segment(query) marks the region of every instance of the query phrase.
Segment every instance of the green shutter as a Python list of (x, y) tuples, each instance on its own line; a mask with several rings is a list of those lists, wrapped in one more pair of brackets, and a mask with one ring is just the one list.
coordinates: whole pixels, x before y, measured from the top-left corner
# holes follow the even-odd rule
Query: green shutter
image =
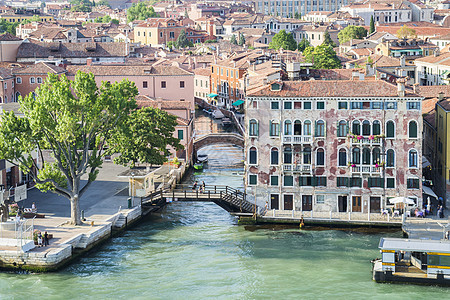
[(311, 180), (311, 186), (317, 186), (317, 180), (316, 176), (313, 176)]
[(347, 121), (345, 135), (348, 135), (349, 133), (349, 121)]
[(314, 136), (317, 137), (318, 135), (317, 120), (316, 120), (314, 124), (315, 124), (314, 129), (315, 127)]

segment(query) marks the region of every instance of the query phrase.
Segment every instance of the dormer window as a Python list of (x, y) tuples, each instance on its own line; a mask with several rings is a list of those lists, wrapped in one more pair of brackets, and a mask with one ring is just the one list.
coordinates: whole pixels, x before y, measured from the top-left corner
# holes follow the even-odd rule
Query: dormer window
[(277, 91), (281, 90), (281, 84), (279, 83), (272, 83), (271, 86), (271, 90), (273, 91)]

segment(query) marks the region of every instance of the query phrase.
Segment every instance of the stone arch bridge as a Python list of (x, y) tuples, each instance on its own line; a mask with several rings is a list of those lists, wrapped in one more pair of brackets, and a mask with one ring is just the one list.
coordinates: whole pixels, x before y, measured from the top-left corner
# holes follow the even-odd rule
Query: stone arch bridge
[(237, 133), (209, 133), (211, 134), (203, 135), (194, 139), (194, 155), (196, 156), (197, 151), (205, 146), (216, 144), (231, 144), (239, 146), (243, 148), (244, 146), (244, 140), (243, 136)]

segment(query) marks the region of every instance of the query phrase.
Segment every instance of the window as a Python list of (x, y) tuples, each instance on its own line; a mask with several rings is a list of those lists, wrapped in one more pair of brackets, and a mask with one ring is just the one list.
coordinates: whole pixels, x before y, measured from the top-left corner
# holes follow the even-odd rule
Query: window
[(302, 107), (302, 102), (294, 102), (294, 109), (301, 109)]
[(362, 102), (351, 102), (351, 109), (362, 109)]
[(385, 108), (388, 109), (397, 109), (397, 103), (395, 102), (385, 102)]
[(309, 102), (304, 102), (304, 109), (306, 110), (310, 110), (312, 106), (311, 103), (312, 102), (307, 101)]
[(417, 138), (417, 122), (415, 121), (410, 121), (409, 123), (408, 130), (409, 134), (409, 138)]
[(356, 177), (351, 177), (350, 180), (350, 186), (353, 187), (362, 187), (362, 178)]
[(184, 88), (185, 86), (185, 81), (180, 81), (180, 88)]
[(324, 176), (319, 176), (317, 177), (313, 177), (313, 186), (326, 186), (326, 177)]
[(408, 178), (407, 181), (407, 188), (414, 189), (418, 189), (419, 187), (419, 179), (413, 178)]
[(278, 186), (278, 177), (277, 175), (273, 175), (271, 176), (270, 177), (270, 185), (273, 186)]
[(250, 174), (249, 177), (249, 185), (256, 185), (257, 183), (257, 175), (253, 174)]
[(362, 124), (362, 135), (365, 136), (369, 136), (371, 132), (370, 123), (368, 120), (364, 120)]
[(288, 110), (292, 109), (292, 103), (291, 101), (287, 101), (285, 102), (284, 103), (284, 109)]
[(338, 109), (348, 109), (348, 102), (338, 102)]
[(368, 186), (369, 188), (374, 187), (383, 187), (383, 178), (381, 177), (369, 177), (368, 180)]
[(183, 140), (184, 134), (183, 130), (178, 130), (178, 139)]
[(312, 183), (312, 178), (314, 177), (308, 176), (300, 176), (299, 179), (299, 186), (310, 186), (314, 185)]
[(395, 136), (395, 126), (393, 121), (387, 121), (386, 126), (386, 138), (394, 138)]
[(34, 77), (30, 77), (30, 84), (34, 84), (35, 82), (35, 78)]
[(42, 83), (42, 78), (41, 77), (37, 77), (37, 83), (40, 84)]
[(269, 135), (272, 136), (279, 136), (280, 132), (280, 127), (278, 122), (276, 121), (270, 121), (270, 125), (269, 132), (270, 130)]
[(373, 121), (372, 131), (373, 135), (380, 135), (381, 133), (381, 125), (379, 121), (375, 120), (376, 121)]
[(311, 164), (311, 148), (309, 147), (305, 147), (303, 153), (303, 163), (306, 164)]
[(395, 188), (395, 178), (386, 178), (386, 188)]
[(249, 121), (249, 136), (258, 136), (259, 132), (259, 126), (257, 120), (253, 119)]
[(172, 32), (169, 32), (169, 37), (170, 39), (174, 39), (175, 37), (174, 32), (170, 31)]
[(356, 121), (353, 121), (352, 126), (352, 133), (356, 135), (360, 135), (361, 133), (361, 129), (360, 122), (358, 120), (354, 120)]
[(161, 88), (166, 88), (166, 81), (161, 81)]
[(420, 110), (420, 102), (407, 102), (407, 109), (410, 110)]
[(276, 110), (274, 109), (279, 109), (279, 102), (274, 101), (272, 102), (271, 103), (271, 109)]
[(304, 133), (302, 134), (307, 135), (311, 135), (311, 121), (308, 120), (304, 122)]
[(381, 153), (380, 148), (377, 147), (372, 150), (372, 163), (373, 165), (378, 164), (380, 164), (381, 160), (380, 161), (381, 155)]
[(337, 136), (340, 137), (346, 137), (348, 132), (347, 131), (348, 123), (346, 121), (342, 120), (343, 121), (339, 121), (337, 131)]
[(325, 202), (325, 195), (316, 195), (316, 204), (324, 204)]
[(352, 151), (352, 163), (355, 164), (360, 164), (361, 160), (359, 159), (361, 159), (360, 150), (359, 148), (353, 148)]
[(293, 176), (288, 175), (287, 177), (286, 174), (283, 178), (284, 180), (283, 186), (293, 186)]
[(7, 82), (4, 82), (4, 88), (6, 91), (7, 87)]
[(283, 156), (283, 162), (286, 164), (292, 164), (292, 148), (288, 146), (287, 145), (284, 149)]
[(291, 135), (292, 133), (292, 122), (290, 120), (286, 120), (284, 124), (284, 135)]
[(370, 163), (371, 152), (369, 148), (365, 147), (364, 146), (362, 153), (362, 164), (367, 165), (371, 164)]
[(325, 135), (325, 122), (323, 120), (319, 120), (317, 121), (316, 122), (316, 129), (315, 136), (318, 137), (324, 137)]
[(277, 148), (272, 148), (271, 151), (271, 165), (278, 165), (279, 163), (279, 152)]
[(251, 147), (249, 151), (249, 164), (251, 164), (256, 165), (257, 163), (257, 151), (255, 147)]
[(339, 149), (338, 160), (338, 165), (341, 166), (346, 166), (347, 164), (347, 153), (346, 149), (341, 149), (343, 148)]
[(372, 102), (372, 109), (383, 109), (383, 103), (381, 102)]
[(294, 123), (294, 135), (298, 135), (297, 136), (302, 134), (302, 126), (301, 121), (297, 120)]
[(321, 166), (325, 165), (325, 155), (324, 150), (323, 148), (319, 148), (317, 151), (316, 156), (316, 165)]
[(322, 101), (318, 101), (316, 104), (316, 108), (319, 110), (321, 110), (325, 109), (325, 102)]
[(337, 187), (347, 187), (348, 185), (348, 177), (337, 177)]
[(20, 77), (16, 77), (16, 82), (17, 84), (21, 84), (22, 82), (22, 78)]
[(143, 81), (143, 88), (148, 88), (148, 82), (147, 81)]
[(417, 168), (418, 166), (418, 155), (416, 150), (414, 149), (413, 149), (409, 151), (409, 167), (412, 168)]

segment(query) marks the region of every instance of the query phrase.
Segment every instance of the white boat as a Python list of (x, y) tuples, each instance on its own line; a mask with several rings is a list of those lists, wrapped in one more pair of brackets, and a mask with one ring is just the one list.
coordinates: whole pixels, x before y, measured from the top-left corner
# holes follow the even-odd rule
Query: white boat
[(224, 114), (219, 110), (215, 110), (212, 114), (212, 116), (216, 119), (220, 119), (224, 117)]
[(227, 118), (222, 118), (222, 126), (230, 126), (232, 123), (231, 119)]
[(204, 154), (199, 154), (201, 155), (197, 155), (197, 161), (202, 163), (206, 163), (208, 160), (208, 155)]

